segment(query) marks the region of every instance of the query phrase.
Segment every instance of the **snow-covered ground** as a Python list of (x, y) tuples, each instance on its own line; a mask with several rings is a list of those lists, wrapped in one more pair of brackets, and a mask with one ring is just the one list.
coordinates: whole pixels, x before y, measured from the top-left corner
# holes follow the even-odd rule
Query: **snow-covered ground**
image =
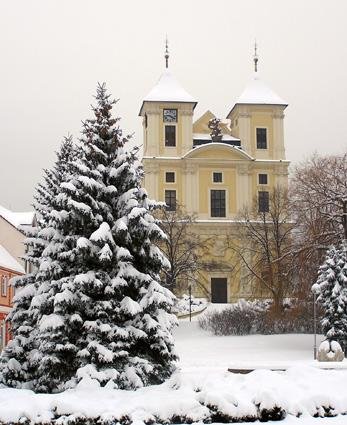
[[(142, 424), (150, 421), (165, 423), (184, 421), (218, 421), (242, 418), (253, 418), (266, 417), (267, 412), (277, 410), (279, 416), (287, 416), (282, 423), (286, 425), (336, 425), (347, 424), (347, 416), (340, 415), (347, 412), (347, 370), (320, 370), (312, 360), (312, 335), (284, 335), (270, 336), (218, 337), (210, 335), (198, 328), (197, 322), (180, 321), (180, 326), (175, 332), (177, 349), (180, 356), (179, 369), (170, 380), (161, 385), (139, 389), (135, 392), (115, 390), (108, 388), (99, 388), (96, 382), (82, 381), (77, 389), (54, 395), (35, 394), (24, 390), (0, 389), (0, 422), (16, 422), (25, 416), (33, 423), (44, 423), (60, 416), (59, 423), (63, 424), (75, 418), (92, 417), (100, 420), (117, 419), (122, 423), (127, 423), (126, 417), (130, 417), (134, 424)], [(227, 367), (260, 366), (266, 362), (269, 366), (276, 366), (280, 362), (290, 367), (284, 372), (260, 369), (248, 374), (234, 374), (227, 371)], [(313, 415), (322, 416), (327, 415), (339, 415), (334, 418), (316, 419)]]
[[(301, 364), (312, 365), (317, 363), (313, 361), (313, 335), (302, 334), (270, 335), (230, 336), (214, 336), (200, 329), (196, 320), (191, 322), (186, 320), (180, 322), (179, 328), (175, 330), (176, 347), (180, 356), (180, 365), (182, 368), (193, 367), (216, 367), (222, 369), (230, 367), (248, 367), (252, 368), (267, 367), (285, 367)], [(322, 336), (317, 336), (317, 344), (319, 345), (322, 340)]]

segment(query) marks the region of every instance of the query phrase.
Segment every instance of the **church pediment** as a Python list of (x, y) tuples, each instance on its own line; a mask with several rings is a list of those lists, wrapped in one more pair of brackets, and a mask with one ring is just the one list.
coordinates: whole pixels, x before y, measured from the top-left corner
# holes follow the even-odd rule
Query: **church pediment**
[(247, 159), (250, 160), (254, 160), (251, 156), (237, 147), (233, 146), (223, 143), (209, 143), (204, 145), (196, 147), (188, 152), (185, 156), (185, 158), (215, 159), (226, 160), (243, 160)]

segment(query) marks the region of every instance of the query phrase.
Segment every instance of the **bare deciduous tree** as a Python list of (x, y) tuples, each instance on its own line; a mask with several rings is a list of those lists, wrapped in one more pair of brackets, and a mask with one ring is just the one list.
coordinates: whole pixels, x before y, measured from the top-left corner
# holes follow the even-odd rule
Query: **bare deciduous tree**
[(291, 218), (287, 190), (281, 187), (276, 187), (269, 194), (268, 202), (262, 205), (256, 199), (251, 207), (245, 208), (239, 215), (240, 224), (236, 233), (230, 235), (229, 241), (230, 247), (239, 257), (241, 262), (248, 272), (248, 279), (255, 281), (273, 300), (273, 309), (276, 314), (280, 314), (283, 310), (283, 298), (293, 291), (293, 275), (295, 268), (293, 257), (293, 232), (296, 224)]
[(314, 155), (304, 162), (295, 167), (290, 187), (290, 196), (297, 225), (295, 236), (297, 259), (297, 275), (299, 279), (303, 298), (307, 297), (311, 290), (311, 286), (317, 276), (318, 265), (322, 263), (325, 251), (331, 245), (337, 246), (345, 236), (343, 229), (343, 209), (346, 205), (347, 199), (347, 153), (342, 155), (326, 156)]
[(162, 272), (165, 274), (166, 285), (177, 293), (187, 289), (191, 285), (197, 286), (208, 295), (201, 279), (200, 272), (208, 266), (205, 261), (206, 255), (206, 240), (203, 241), (199, 234), (194, 229), (195, 217), (185, 212), (183, 207), (177, 204), (175, 211), (170, 211), (166, 209), (161, 210), (159, 217), (161, 227), (166, 234), (168, 239), (159, 247), (165, 254), (170, 262), (171, 268)]

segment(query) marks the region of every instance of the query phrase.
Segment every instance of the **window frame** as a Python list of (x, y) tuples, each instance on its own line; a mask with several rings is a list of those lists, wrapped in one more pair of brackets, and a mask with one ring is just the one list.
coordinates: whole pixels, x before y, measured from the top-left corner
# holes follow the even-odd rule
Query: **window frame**
[[(169, 189), (164, 189), (164, 201), (166, 205), (166, 210), (168, 211), (175, 212), (177, 209), (177, 190), (175, 189), (171, 189), (171, 188)], [(174, 193), (175, 193), (175, 198), (174, 196), (175, 202), (173, 205), (168, 203), (167, 202), (167, 192)]]
[[(256, 149), (261, 151), (268, 150), (269, 146), (268, 133), (268, 127), (256, 127), (255, 130), (255, 135)], [(258, 130), (265, 130), (266, 137), (265, 141), (266, 143), (266, 147), (259, 147), (258, 144)]]
[[(270, 202), (269, 201), (269, 191), (258, 191), (258, 213), (268, 213), (269, 211)], [(261, 197), (264, 195), (264, 199), (261, 200)], [(265, 206), (265, 208), (263, 208), (263, 206), (264, 204)], [(266, 197), (265, 195), (266, 193), (267, 195)], [(265, 200), (265, 204), (264, 203)]]
[[(209, 209), (210, 217), (213, 218), (226, 218), (227, 214), (227, 190), (224, 188), (216, 189), (213, 188), (209, 189), (209, 204), (210, 202)], [(220, 193), (224, 192), (224, 215), (214, 215), (213, 212), (214, 211), (218, 209), (222, 211), (223, 211), (222, 207), (217, 208), (213, 208), (213, 204), (212, 193), (214, 192), (220, 192)]]
[[(224, 183), (223, 172), (221, 171), (213, 171), (212, 174), (212, 183), (216, 184), (220, 184)], [(221, 180), (219, 181), (215, 181), (214, 177), (216, 176), (214, 175), (218, 175), (216, 174), (221, 175)]]
[[(176, 182), (176, 172), (174, 171), (165, 171), (165, 183), (170, 184), (175, 184)], [(173, 174), (173, 181), (168, 181), (167, 176), (169, 174)]]
[[(262, 173), (258, 173), (258, 185), (268, 185), (268, 174), (264, 172)], [(266, 181), (265, 183), (261, 182), (261, 176), (266, 176)]]
[[(164, 144), (165, 148), (176, 148), (177, 144), (177, 124), (165, 124), (164, 127)], [(169, 126), (170, 127), (174, 129), (174, 143), (173, 145), (169, 144), (167, 144), (167, 140), (166, 135), (167, 137), (166, 130)]]
[(6, 275), (2, 275), (1, 284), (1, 296), (3, 297), (7, 297), (8, 291), (8, 277)]

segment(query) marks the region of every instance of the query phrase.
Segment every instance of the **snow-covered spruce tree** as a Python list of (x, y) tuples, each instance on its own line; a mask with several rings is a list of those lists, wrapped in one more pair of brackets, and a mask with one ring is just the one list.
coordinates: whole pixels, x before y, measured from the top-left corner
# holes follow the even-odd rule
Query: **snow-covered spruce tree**
[(318, 296), (316, 301), (320, 302), (323, 308), (322, 329), (328, 341), (337, 341), (345, 351), (346, 350), (347, 334), (347, 266), (346, 251), (343, 245), (338, 249), (332, 245), (329, 249), (323, 264), (320, 268), (317, 281), (312, 288), (313, 292)]
[(165, 237), (152, 215), (151, 211), (160, 205), (150, 200), (141, 185), (143, 171), (137, 156), (137, 148), (128, 153), (123, 147), (130, 137), (123, 137), (116, 118), (112, 117), (111, 112), (114, 102), (107, 93), (104, 84), (97, 88), (96, 105), (93, 109), (94, 118), (85, 121), (79, 146), (80, 158), (69, 162), (72, 178), (61, 183), (61, 193), (56, 197), (57, 205), (50, 213), (46, 247), (41, 258), (37, 279), (39, 286), (31, 305), (37, 319), (38, 325), (36, 358), (38, 367), (33, 387), (36, 391), (51, 392), (74, 386), (83, 378), (96, 380), (102, 385), (110, 385), (128, 389), (161, 382), (172, 374), (176, 358), (171, 331), (176, 322), (175, 316), (169, 313), (174, 299), (173, 294), (160, 285), (159, 276), (161, 269), (168, 266), (167, 261), (154, 243)]
[(27, 273), (12, 280), (11, 284), (16, 288), (16, 294), (13, 300), (13, 308), (7, 318), (10, 322), (13, 338), (3, 352), (0, 361), (0, 381), (10, 386), (19, 388), (23, 387), (30, 387), (35, 368), (36, 317), (30, 308), (32, 300), (36, 293), (37, 287), (36, 276), (42, 253), (47, 244), (46, 238), (42, 237), (41, 232), (45, 232), (48, 222), (49, 212), (53, 209), (55, 198), (60, 190), (60, 184), (64, 179), (67, 172), (66, 163), (75, 157), (76, 153), (71, 136), (64, 138), (57, 154), (57, 158), (52, 170), (45, 170), (43, 182), (37, 185), (34, 204), (36, 221), (35, 226), (22, 228), (25, 238), (26, 253), (24, 257), (27, 267)]

